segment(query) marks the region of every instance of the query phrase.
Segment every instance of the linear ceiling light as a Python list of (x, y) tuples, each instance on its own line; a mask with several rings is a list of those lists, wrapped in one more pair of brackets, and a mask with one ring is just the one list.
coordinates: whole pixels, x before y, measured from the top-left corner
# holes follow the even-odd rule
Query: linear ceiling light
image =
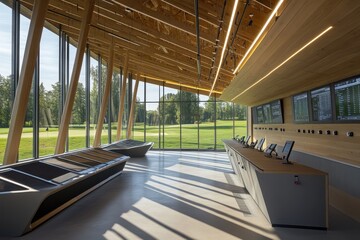
[[(210, 92), (210, 89), (201, 88), (192, 86), (191, 85), (183, 84), (178, 83), (173, 81), (163, 79), (150, 76), (146, 75), (142, 75), (140, 76), (146, 78), (151, 79), (157, 81), (164, 82), (168, 84), (173, 85), (180, 86), (192, 89), (199, 90), (203, 91)], [(213, 90), (213, 92), (218, 94), (222, 94), (222, 92)]]
[(281, 5), (284, 1), (285, 0), (279, 0), (278, 4), (276, 6), (266, 22), (261, 30), (257, 36), (254, 40), (249, 48), (236, 68), (233, 72), (234, 75), (239, 69), (244, 61), (259, 39), (269, 24), (272, 19), (276, 14)]
[(282, 66), (292, 58), (303, 50), (326, 33), (334, 27), (330, 26), (306, 44), (294, 53), (284, 61), (268, 73), (256, 82), (243, 91), (232, 99), (231, 101), (235, 101), (233, 100), (235, 99), (259, 83), (271, 74)]
[(209, 96), (211, 95), (215, 86), (219, 72), (220, 71), (223, 59), (227, 44), (231, 30), (233, 24), (236, 11), (237, 10), (238, 0), (235, 0), (232, 13), (229, 24), (228, 29), (225, 40), (222, 51), (220, 60), (216, 74), (214, 80), (212, 87), (210, 91)]

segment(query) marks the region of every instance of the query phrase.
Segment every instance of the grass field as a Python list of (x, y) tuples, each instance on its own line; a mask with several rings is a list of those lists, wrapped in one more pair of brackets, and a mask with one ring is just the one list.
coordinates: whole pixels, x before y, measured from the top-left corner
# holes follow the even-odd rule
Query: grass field
[[(146, 126), (146, 141), (151, 141), (155, 143), (153, 148), (178, 149), (215, 149), (223, 149), (223, 145), (220, 139), (228, 139), (233, 137), (233, 121), (216, 120), (216, 147), (215, 144), (215, 126), (214, 122), (203, 123), (199, 124), (199, 130), (197, 124), (182, 124), (181, 129), (181, 146), (180, 143), (180, 125), (167, 125), (161, 126), (159, 135), (159, 126)], [(58, 128), (49, 128), (47, 132), (45, 128), (41, 128), (39, 134), (39, 155), (42, 156), (54, 153), (58, 132)], [(33, 135), (32, 128), (24, 128), (19, 149), (19, 159), (32, 158)], [(69, 129), (69, 150), (84, 148), (86, 144), (85, 134), (86, 135), (85, 127), (78, 127)], [(0, 128), (0, 165), (2, 162), (6, 144), (8, 128)], [(135, 123), (134, 130), (133, 139), (144, 141), (144, 123)], [(235, 135), (246, 135), (246, 121), (235, 121)], [(104, 129), (102, 135), (102, 143), (108, 143), (108, 129)], [(93, 144), (93, 137), (95, 133), (95, 129), (91, 127), (90, 134), (90, 144)], [(116, 135), (116, 129), (111, 129), (112, 140), (114, 140)], [(123, 139), (126, 133), (126, 128), (122, 132)], [(116, 126), (116, 123), (111, 126)]]

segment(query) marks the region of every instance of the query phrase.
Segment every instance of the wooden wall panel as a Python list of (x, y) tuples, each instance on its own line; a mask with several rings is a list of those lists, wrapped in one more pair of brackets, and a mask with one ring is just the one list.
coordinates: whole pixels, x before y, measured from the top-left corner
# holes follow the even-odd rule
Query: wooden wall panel
[[(291, 97), (283, 99), (284, 115), (284, 124), (253, 124), (253, 131), (254, 139), (266, 138), (265, 144), (276, 143), (282, 146), (286, 140), (295, 140), (294, 150), (295, 150), (323, 157), (336, 160), (353, 165), (360, 166), (360, 123), (355, 123), (349, 124), (345, 123), (317, 124), (294, 124), (293, 122)], [(354, 132), (354, 137), (347, 137), (346, 134), (349, 131)], [(331, 135), (326, 134), (327, 129), (331, 131)], [(333, 135), (333, 131), (338, 131), (338, 135)], [(307, 133), (302, 133), (304, 129)], [(317, 133), (322, 130), (322, 134)], [(285, 131), (281, 131), (281, 129), (285, 129)], [(310, 132), (314, 129), (314, 133)], [(298, 130), (302, 131), (299, 134)]]

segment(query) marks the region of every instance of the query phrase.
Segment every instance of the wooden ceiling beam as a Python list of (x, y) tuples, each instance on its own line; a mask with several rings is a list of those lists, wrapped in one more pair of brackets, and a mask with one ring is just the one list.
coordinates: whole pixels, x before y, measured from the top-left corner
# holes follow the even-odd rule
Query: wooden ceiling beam
[(86, 1), (86, 9), (83, 13), (83, 22), (82, 20), (78, 41), (78, 46), (75, 57), (73, 71), (72, 71), (70, 84), (66, 98), (62, 115), (59, 127), (59, 132), (55, 149), (55, 154), (63, 153), (65, 150), (65, 144), (68, 134), (69, 125), (75, 97), (76, 92), (77, 88), (82, 64), (85, 50), (87, 37), (89, 32), (89, 24), (91, 20), (95, 0)]
[[(186, 4), (184, 1), (164, 0), (160, 0), (163, 2), (177, 9), (187, 13), (188, 14), (194, 17), (195, 17), (194, 3), (193, 3), (190, 5)], [(200, 8), (200, 6), (199, 5), (199, 10), (200, 14), (199, 15), (199, 19), (205, 22), (214, 26), (215, 27), (219, 27), (219, 19), (218, 19), (215, 17), (208, 14), (205, 10)]]
[[(189, 26), (189, 25), (170, 17), (158, 12), (153, 11), (150, 9), (144, 6), (140, 1), (126, 0), (122, 0), (121, 2), (113, 2), (124, 7), (128, 9), (130, 9), (140, 14), (148, 17), (167, 25), (173, 28), (177, 29), (181, 31), (189, 34), (193, 36), (196, 36), (195, 30), (195, 26)], [(199, 34), (201, 39), (210, 43), (213, 44), (215, 43), (215, 33), (213, 37), (211, 34), (210, 34), (203, 31)]]
[[(153, 28), (147, 27), (143, 24), (127, 17), (124, 15), (117, 14), (109, 10), (111, 4), (105, 1), (102, 1), (97, 4), (101, 10), (101, 11), (94, 13), (102, 17), (112, 21), (125, 27), (130, 29), (124, 29), (120, 26), (116, 29), (122, 29), (126, 32), (132, 29), (137, 31), (141, 33), (143, 38), (144, 37), (156, 39), (159, 41), (159, 44), (165, 44), (162, 42), (166, 42), (175, 46), (183, 49), (187, 51), (190, 51), (196, 54), (196, 45), (190, 44), (183, 39), (185, 38), (174, 38), (168, 35), (158, 31)], [(212, 50), (206, 50), (204, 47), (201, 51), (202, 57), (206, 57), (211, 56)], [(215, 39), (210, 44), (214, 44)], [(222, 47), (220, 44), (219, 46), (221, 49)], [(105, 11), (105, 13), (102, 12)]]

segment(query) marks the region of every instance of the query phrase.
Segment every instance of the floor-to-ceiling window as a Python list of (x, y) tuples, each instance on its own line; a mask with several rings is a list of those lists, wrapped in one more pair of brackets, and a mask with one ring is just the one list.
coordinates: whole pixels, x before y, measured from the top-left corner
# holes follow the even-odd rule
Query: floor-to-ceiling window
[[(70, 121), (68, 137), (68, 149), (71, 150), (78, 149), (86, 147), (86, 115), (87, 117), (86, 108), (86, 79), (85, 72), (86, 74), (85, 54), (84, 57), (78, 82), (78, 84), (73, 105), (73, 108)], [(70, 77), (73, 69), (73, 63), (76, 52), (76, 48), (71, 45), (70, 50), (70, 56), (71, 62), (69, 66), (70, 70)]]
[(109, 104), (111, 104), (111, 141), (114, 142), (116, 141), (117, 133), (117, 123), (119, 110), (120, 96), (120, 73), (119, 69), (115, 69), (113, 70), (112, 83), (110, 100)]
[(10, 120), (11, 110), (12, 104), (13, 80), (11, 70), (11, 56), (12, 38), (11, 34), (12, 26), (12, 9), (0, 2), (0, 63), (1, 61), (0, 68), (0, 164), (2, 164), (5, 150), (8, 131)]
[(162, 128), (160, 129), (162, 138), (161, 140), (163, 143), (163, 148), (170, 149), (180, 149), (180, 131), (181, 111), (180, 96), (181, 92), (179, 88), (177, 89), (166, 87), (161, 87), (160, 92), (160, 100), (158, 110), (160, 116)]
[(199, 117), (199, 103), (198, 99), (199, 97), (197, 93), (189, 92), (183, 89), (179, 98), (180, 102), (176, 103), (180, 106), (180, 111), (178, 114), (181, 121), (181, 149), (198, 149), (198, 127), (200, 126)]
[(145, 84), (143, 81), (139, 81), (138, 89), (136, 99), (136, 107), (134, 113), (134, 118), (133, 135), (133, 139), (143, 141), (145, 141), (146, 128), (145, 127), (146, 114), (145, 103), (145, 94), (144, 96), (145, 90)]
[(93, 57), (91, 57), (90, 62), (90, 146), (92, 146), (93, 145), (96, 129), (98, 117), (99, 109), (100, 109), (99, 82), (98, 76), (99, 68), (98, 60)]
[(160, 131), (160, 121), (158, 108), (159, 106), (159, 102), (160, 86), (158, 85), (153, 84), (149, 83), (146, 83), (146, 137), (146, 141), (150, 141), (155, 143), (154, 144), (153, 148), (160, 148), (162, 135)]
[(239, 135), (239, 136), (243, 136), (247, 135), (247, 121), (246, 123), (247, 115), (247, 108), (244, 106), (238, 104), (234, 104), (234, 136)]
[(233, 112), (233, 104), (228, 102), (218, 101), (216, 103), (216, 149), (223, 149), (224, 147), (223, 142), (222, 144), (222, 139), (229, 139), (233, 137), (234, 136), (233, 127), (234, 129)]
[[(34, 80), (33, 82), (33, 86), (30, 92), (24, 124), (24, 127), (22, 132), (19, 150), (19, 159), (25, 159), (33, 157), (33, 144), (34, 136), (33, 138), (34, 131), (33, 126), (34, 128), (34, 122), (35, 118), (34, 109), (35, 104), (34, 101)], [(24, 55), (26, 42), (27, 40), (30, 23), (29, 14), (25, 16), (21, 14), (20, 17), (20, 50), (19, 48), (20, 58), (19, 69), (21, 69), (22, 64)]]
[[(222, 149), (221, 139), (231, 137), (235, 135), (246, 135), (246, 108), (239, 105), (221, 102), (212, 97), (194, 92), (192, 89), (185, 89), (180, 86), (173, 86), (153, 80), (140, 79), (136, 102), (133, 131), (133, 139), (145, 141), (154, 141), (154, 149)], [(65, 48), (62, 44), (62, 32), (46, 23), (43, 31), (33, 83), (30, 93), (19, 150), (19, 159), (25, 159), (50, 154), (54, 152), (63, 105), (73, 68), (76, 50), (76, 43), (65, 34)], [(107, 76), (107, 66), (105, 61), (98, 55), (92, 52), (88, 69), (84, 59), (80, 75), (70, 122), (67, 145), (68, 150), (78, 149), (87, 146), (87, 139), (93, 145), (100, 106)], [(11, 0), (9, 7), (0, 2), (0, 49), (1, 53), (0, 80), (0, 156), (2, 161), (7, 137), (15, 86), (11, 69), (15, 61), (11, 53), (15, 48), (19, 55), (18, 69), (21, 69), (30, 22), (29, 17), (31, 13), (23, 7), (19, 16), (20, 23), (17, 32), (19, 39), (19, 49), (15, 45), (13, 39), (12, 13)], [(120, 70), (115, 68), (113, 74), (111, 93), (102, 131), (102, 144), (115, 140), (121, 88)], [(135, 84), (131, 72), (125, 77), (127, 81), (124, 101), (122, 139), (126, 138), (127, 123), (129, 116), (129, 109)], [(89, 73), (88, 81), (85, 72)], [(89, 123), (89, 134), (86, 128)], [(66, 52), (64, 56), (59, 50)]]
[(40, 44), (39, 61), (40, 64), (39, 69), (39, 117), (39, 155), (41, 156), (53, 154), (55, 149), (60, 120), (60, 96), (61, 92), (59, 80), (59, 44), (59, 39), (58, 35), (47, 29), (43, 28), (42, 36)]
[[(111, 137), (112, 136), (108, 134), (109, 132), (109, 128), (111, 125), (110, 118), (109, 120), (110, 113), (109, 102), (108, 100), (108, 104), (106, 107), (106, 111), (105, 116), (103, 120), (103, 124), (101, 138), (101, 144), (105, 144), (109, 143)], [(100, 97), (100, 106), (101, 106), (103, 98), (105, 88), (107, 77), (107, 65), (106, 63), (102, 58), (100, 72), (101, 76), (101, 80)]]
[(215, 104), (215, 99), (212, 97), (209, 98), (207, 95), (204, 95), (200, 94), (199, 97), (199, 110), (200, 114), (199, 135), (199, 149), (215, 149), (215, 133), (216, 135), (215, 128), (216, 117)]

